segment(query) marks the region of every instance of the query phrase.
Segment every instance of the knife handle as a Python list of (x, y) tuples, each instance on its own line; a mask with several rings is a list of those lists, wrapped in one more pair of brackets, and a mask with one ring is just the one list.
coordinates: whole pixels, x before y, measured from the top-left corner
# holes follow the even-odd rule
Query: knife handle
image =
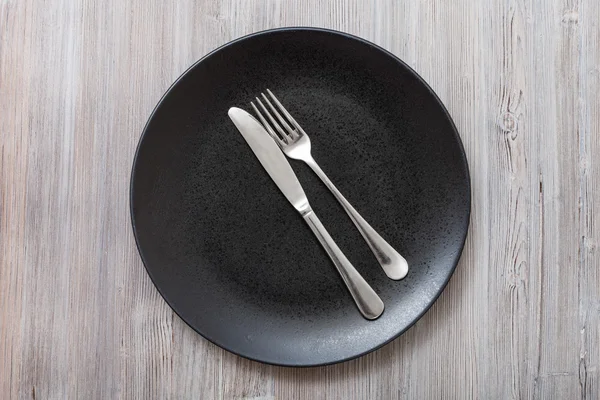
[(353, 266), (334, 241), (313, 211), (302, 214), (305, 220), (334, 264), (342, 278), (354, 300), (359, 310), (365, 318), (372, 320), (377, 318), (384, 312), (384, 304), (380, 298), (376, 293)]

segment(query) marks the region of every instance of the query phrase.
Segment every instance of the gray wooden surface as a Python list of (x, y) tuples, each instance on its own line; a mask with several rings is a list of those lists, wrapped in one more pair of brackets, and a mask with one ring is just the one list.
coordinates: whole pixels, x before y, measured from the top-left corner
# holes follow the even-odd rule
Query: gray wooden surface
[[(180, 0), (176, 1), (150, 0), (0, 0), (0, 399), (34, 399), (193, 398), (214, 399), (598, 399), (600, 395), (600, 275), (598, 257), (598, 226), (600, 171), (600, 6), (597, 0), (370, 0)], [(456, 122), (468, 154), (473, 184), (473, 209), (470, 233), (458, 270), (435, 306), (408, 333), (373, 354), (340, 365), (313, 369), (279, 368), (248, 362), (203, 340), (174, 315), (147, 277), (135, 247), (128, 214), (128, 189), (132, 157), (145, 121), (163, 92), (189, 65), (215, 47), (244, 34), (268, 28), (295, 25), (328, 27), (359, 35), (390, 50), (418, 71), (439, 94)]]

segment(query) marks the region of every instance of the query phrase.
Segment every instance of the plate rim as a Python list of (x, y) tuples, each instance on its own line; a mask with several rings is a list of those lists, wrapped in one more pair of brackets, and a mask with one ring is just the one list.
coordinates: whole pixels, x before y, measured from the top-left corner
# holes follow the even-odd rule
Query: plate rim
[[(303, 368), (318, 367), (338, 364), (358, 358), (378, 350), (395, 340), (409, 330), (428, 312), (444, 291), (455, 272), (464, 250), (470, 227), (472, 204), (472, 196), (471, 177), (465, 149), (453, 119), (443, 102), (427, 82), (412, 68), (397, 56), (384, 48), (368, 40), (346, 32), (326, 28), (305, 26), (288, 26), (257, 31), (236, 38), (217, 47), (200, 58), (183, 71), (180, 75), (165, 91), (150, 114), (139, 137), (131, 167), (129, 191), (129, 201), (130, 221), (137, 250), (143, 265), (154, 286), (168, 306), (185, 324), (202, 337), (220, 348), (243, 358), (272, 366)], [(415, 318), (403, 329), (385, 341), (365, 351), (346, 357), (330, 361), (310, 363), (284, 362), (262, 359), (242, 354), (229, 348), (199, 330), (182, 317), (157, 284), (153, 275), (148, 268), (146, 260), (140, 247), (134, 216), (134, 203), (133, 205), (135, 171), (140, 149), (148, 130), (150, 123), (169, 95), (181, 82), (186, 75), (198, 65), (207, 60), (222, 50), (239, 42), (256, 37), (281, 32), (297, 32), (303, 31), (324, 33), (358, 41), (371, 47), (383, 53), (402, 66), (420, 82), (434, 98), (440, 106), (450, 123), (452, 131), (459, 146), (460, 154), (466, 175), (466, 181), (468, 193), (466, 222), (460, 248), (452, 262), (452, 266), (447, 277), (431, 300)]]

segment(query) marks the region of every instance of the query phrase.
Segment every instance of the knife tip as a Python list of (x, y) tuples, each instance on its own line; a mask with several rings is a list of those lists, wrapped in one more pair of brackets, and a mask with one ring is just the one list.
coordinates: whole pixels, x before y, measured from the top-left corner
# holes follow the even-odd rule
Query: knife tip
[(228, 110), (228, 114), (231, 118), (232, 115), (234, 115), (240, 111), (241, 111), (241, 109), (236, 107), (232, 107)]

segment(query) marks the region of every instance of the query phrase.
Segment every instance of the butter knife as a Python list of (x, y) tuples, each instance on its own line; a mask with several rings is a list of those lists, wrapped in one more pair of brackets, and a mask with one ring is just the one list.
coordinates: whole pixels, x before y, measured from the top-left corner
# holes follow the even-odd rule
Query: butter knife
[(384, 304), (376, 293), (352, 265), (333, 240), (312, 209), (304, 192), (297, 178), (285, 156), (280, 149), (261, 124), (249, 113), (239, 108), (231, 107), (227, 113), (265, 169), (287, 199), (301, 215), (309, 226), (329, 256), (342, 278), (362, 315), (366, 318), (372, 320), (377, 318), (384, 312)]

